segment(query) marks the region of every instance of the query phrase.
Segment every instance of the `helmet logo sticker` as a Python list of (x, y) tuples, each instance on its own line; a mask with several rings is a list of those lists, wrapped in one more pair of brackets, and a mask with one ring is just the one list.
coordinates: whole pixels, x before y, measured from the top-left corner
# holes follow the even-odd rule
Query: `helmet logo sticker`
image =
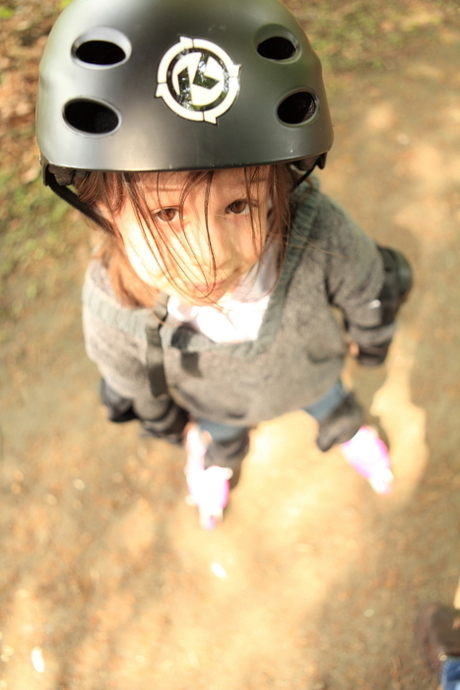
[(162, 98), (169, 108), (183, 118), (195, 121), (203, 121), (216, 124), (217, 118), (224, 114), (233, 104), (239, 92), (240, 82), (239, 78), (240, 66), (235, 64), (224, 50), (214, 43), (203, 39), (193, 39), (182, 36), (179, 42), (170, 48), (162, 58), (158, 71), (158, 86), (155, 96)]

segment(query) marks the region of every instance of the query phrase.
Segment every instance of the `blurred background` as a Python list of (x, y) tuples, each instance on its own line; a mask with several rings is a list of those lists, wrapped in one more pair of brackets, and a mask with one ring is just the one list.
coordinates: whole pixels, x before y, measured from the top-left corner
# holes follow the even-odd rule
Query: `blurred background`
[(335, 144), (320, 178), (323, 189), (344, 205), (367, 232), (381, 244), (398, 248), (410, 258), (415, 272), (415, 289), (400, 315), (400, 327), (386, 365), (375, 370), (359, 369), (350, 361), (344, 374), (389, 439), (396, 481), (393, 495), (378, 497), (334, 449), (323, 455), (315, 448), (315, 424), (300, 411), (263, 425), (253, 433), (251, 452), (221, 528), (211, 533), (200, 530), (195, 510), (185, 504), (184, 451), (140, 436), (136, 425), (110, 426), (97, 398), (98, 373), (85, 356), (80, 323), (80, 289), (94, 234), (88, 224), (41, 185), (33, 122), (38, 62), (48, 33), (63, 4), (56, 0), (0, 1), (0, 477), (1, 498), (0, 599), (0, 690), (183, 690), (196, 687), (217, 690), (430, 689), (438, 685), (425, 668), (413, 637), (414, 616), (422, 601), (453, 601), (460, 573), (460, 381), (458, 296), (460, 292), (460, 3), (456, 0), (390, 0), (386, 2), (295, 0), (286, 2), (303, 26), (322, 60), (335, 130)]

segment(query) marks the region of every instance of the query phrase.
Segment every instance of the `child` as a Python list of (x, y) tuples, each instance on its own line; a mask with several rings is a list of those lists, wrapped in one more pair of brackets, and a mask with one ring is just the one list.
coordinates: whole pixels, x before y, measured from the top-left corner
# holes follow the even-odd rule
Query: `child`
[(45, 184), (104, 228), (104, 239), (88, 269), (84, 290), (84, 326), (87, 351), (102, 372), (101, 395), (112, 422), (139, 419), (144, 429), (154, 436), (185, 443), (187, 450), (187, 482), (205, 527), (212, 527), (221, 517), (249, 444), (249, 430), (259, 423), (300, 407), (319, 421), (318, 446), (324, 452), (339, 442), (347, 459), (381, 492), (388, 491), (392, 479), (386, 448), (371, 429), (362, 425), (360, 406), (339, 380), (347, 347), (331, 306), (342, 310), (344, 326), (363, 365), (383, 362), (395, 328), (394, 318), (411, 285), (410, 268), (401, 253), (376, 246), (339, 207), (321, 193), (310, 171), (323, 167), (334, 138), (318, 59), (296, 20), (278, 0), (152, 0), (99, 0), (97, 4), (73, 0), (52, 30), (42, 61), (37, 116), (37, 131)]

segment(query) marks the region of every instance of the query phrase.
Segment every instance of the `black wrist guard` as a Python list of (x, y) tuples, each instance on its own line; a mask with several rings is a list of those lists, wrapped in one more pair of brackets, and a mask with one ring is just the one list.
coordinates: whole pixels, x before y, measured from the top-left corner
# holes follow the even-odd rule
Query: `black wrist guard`
[(357, 361), (363, 366), (377, 366), (381, 364), (385, 361), (391, 343), (391, 339), (378, 345), (366, 346), (359, 346), (359, 353), (357, 356)]
[(381, 304), (381, 325), (386, 325), (393, 322), (401, 305), (407, 298), (412, 287), (413, 281), (412, 270), (410, 264), (402, 253), (396, 250), (390, 248), (377, 246), (382, 258), (385, 273), (384, 282), (378, 298)]

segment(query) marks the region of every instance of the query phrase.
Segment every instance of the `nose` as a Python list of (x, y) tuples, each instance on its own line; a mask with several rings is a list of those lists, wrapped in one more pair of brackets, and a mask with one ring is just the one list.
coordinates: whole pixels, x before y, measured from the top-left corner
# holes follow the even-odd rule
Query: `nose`
[(179, 246), (175, 245), (175, 249), (190, 270), (197, 269), (210, 275), (215, 269), (217, 273), (224, 270), (232, 263), (232, 249), (222, 222), (217, 218), (209, 219), (189, 220), (185, 219), (182, 237), (175, 236)]

